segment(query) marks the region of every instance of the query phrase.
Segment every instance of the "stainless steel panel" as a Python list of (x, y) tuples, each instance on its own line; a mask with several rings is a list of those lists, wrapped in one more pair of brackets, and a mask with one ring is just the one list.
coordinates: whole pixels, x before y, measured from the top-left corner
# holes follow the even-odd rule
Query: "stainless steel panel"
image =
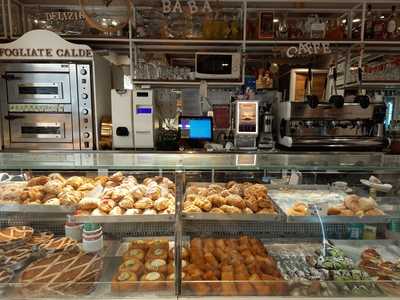
[(80, 148), (88, 150), (93, 149), (94, 141), (93, 118), (92, 102), (91, 79), (91, 70), (89, 65), (85, 64), (76, 66), (77, 86), (77, 101), (79, 104), (78, 110), (79, 120)]
[(42, 142), (49, 143), (72, 143), (72, 133), (71, 114), (50, 114), (42, 113), (34, 114), (36, 113), (29, 114), (13, 113), (14, 120), (10, 120), (10, 143), (38, 143)]
[(71, 103), (70, 77), (68, 73), (60, 73), (56, 74), (50, 73), (6, 73), (7, 83), (8, 99), (8, 103)]

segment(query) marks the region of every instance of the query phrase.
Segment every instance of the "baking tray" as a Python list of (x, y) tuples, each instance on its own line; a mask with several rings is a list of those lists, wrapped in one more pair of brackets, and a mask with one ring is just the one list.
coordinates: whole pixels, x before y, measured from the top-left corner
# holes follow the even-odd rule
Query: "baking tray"
[[(291, 216), (286, 213), (288, 208), (290, 208), (295, 202), (300, 201), (307, 204), (316, 203), (327, 203), (334, 205), (342, 203), (346, 193), (332, 189), (327, 185), (287, 185), (283, 186), (277, 185), (267, 185), (269, 192), (271, 198), (284, 214), (288, 223), (320, 223), (318, 216)], [(388, 223), (390, 219), (390, 215), (376, 216), (362, 216), (364, 217), (352, 216), (321, 215), (321, 219), (323, 223), (336, 224), (352, 224), (356, 223), (365, 224), (377, 224)], [(299, 195), (292, 196), (285, 194), (285, 190), (293, 190), (302, 191)], [(302, 193), (312, 193), (312, 192), (316, 193), (310, 197), (319, 200), (309, 201), (305, 194), (302, 199)], [(284, 200), (283, 197), (287, 197)]]
[[(182, 217), (187, 220), (210, 221), (242, 221), (265, 222), (275, 222), (282, 221), (285, 215), (278, 205), (273, 201), (272, 202), (277, 213), (276, 215), (264, 214), (216, 214), (204, 212), (194, 213), (186, 213), (182, 212)], [(190, 182), (186, 185), (184, 197), (182, 201), (182, 207), (186, 197), (186, 190), (189, 186), (194, 185), (205, 187), (211, 184), (215, 184), (223, 186), (225, 183), (196, 182), (195, 182)]]

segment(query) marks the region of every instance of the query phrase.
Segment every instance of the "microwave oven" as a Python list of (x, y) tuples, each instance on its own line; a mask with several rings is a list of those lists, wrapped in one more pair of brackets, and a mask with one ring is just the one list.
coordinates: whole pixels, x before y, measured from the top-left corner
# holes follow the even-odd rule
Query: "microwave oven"
[(195, 73), (196, 79), (240, 79), (241, 71), (241, 53), (221, 53), (202, 52), (196, 53), (195, 62)]

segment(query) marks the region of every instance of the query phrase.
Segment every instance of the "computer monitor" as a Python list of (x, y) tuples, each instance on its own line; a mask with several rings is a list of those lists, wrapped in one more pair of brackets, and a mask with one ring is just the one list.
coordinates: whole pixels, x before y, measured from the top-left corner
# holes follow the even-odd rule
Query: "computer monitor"
[(182, 115), (179, 119), (179, 135), (181, 140), (197, 142), (204, 141), (211, 141), (213, 136), (213, 123), (211, 117), (196, 117), (190, 116), (186, 117)]

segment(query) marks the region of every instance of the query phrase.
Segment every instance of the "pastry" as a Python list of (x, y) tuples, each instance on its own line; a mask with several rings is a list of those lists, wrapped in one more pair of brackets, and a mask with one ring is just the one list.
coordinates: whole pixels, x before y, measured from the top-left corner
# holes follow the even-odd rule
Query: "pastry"
[(162, 259), (150, 259), (152, 260), (147, 260), (145, 264), (145, 268), (147, 272), (153, 272), (166, 273), (167, 271), (167, 264), (166, 260)]
[[(7, 269), (0, 269), (0, 284), (5, 284), (9, 282), (10, 282), (14, 275), (14, 274), (11, 270)], [(2, 288), (3, 287), (0, 287), (0, 293)]]
[(126, 187), (122, 187), (120, 186), (113, 189), (111, 197), (111, 199), (117, 202), (118, 202), (124, 198), (130, 196), (130, 191)]
[(155, 201), (154, 202), (154, 207), (157, 211), (161, 211), (167, 209), (169, 205), (169, 199), (165, 197), (161, 197)]
[(34, 231), (31, 227), (25, 226), (15, 226), (11, 227), (8, 227), (0, 229), (0, 247), (12, 245), (16, 243), (19, 243), (28, 240), (32, 237)]
[(225, 213), (222, 209), (218, 208), (212, 208), (209, 213), (220, 214), (225, 214)]
[(88, 192), (94, 189), (95, 187), (96, 186), (92, 183), (88, 182), (83, 184), (77, 189), (77, 190), (84, 193)]
[(361, 210), (359, 204), (359, 198), (357, 195), (351, 194), (353, 195), (347, 195), (344, 199), (344, 204), (346, 207), (348, 209), (354, 212), (360, 211)]
[(207, 199), (209, 201), (213, 204), (214, 207), (219, 207), (226, 204), (227, 202), (227, 201), (223, 196), (218, 194), (213, 194), (215, 195), (208, 196)]
[(49, 180), (56, 180), (61, 182), (64, 183), (66, 182), (66, 179), (59, 173), (52, 173), (47, 176)]
[(134, 208), (130, 209), (127, 209), (124, 214), (125, 215), (135, 215), (142, 214), (142, 211), (139, 209)]
[(24, 190), (26, 187), (26, 183), (22, 183), (18, 182), (19, 183), (8, 183), (0, 185), (0, 203), (6, 204), (10, 203), (11, 204), (15, 204), (20, 203), (21, 199), (21, 195)]
[(246, 203), (245, 202), (242, 198), (242, 197), (236, 194), (232, 194), (227, 197), (226, 198), (226, 203), (229, 205), (234, 206), (240, 209), (244, 209), (246, 207)]
[(161, 188), (158, 186), (154, 186), (150, 188), (146, 191), (146, 192), (145, 196), (153, 200), (157, 200), (161, 195)]
[(206, 198), (202, 197), (198, 197), (194, 200), (193, 204), (198, 207), (202, 209), (204, 211), (210, 211), (212, 207), (212, 203)]
[(381, 216), (386, 214), (380, 209), (378, 208), (375, 208), (365, 211), (365, 215), (368, 216)]
[(74, 205), (79, 203), (82, 197), (82, 194), (78, 191), (71, 191), (63, 189), (65, 190), (56, 196), (59, 198), (62, 205)]
[(120, 216), (124, 214), (125, 210), (122, 208), (118, 206), (115, 206), (109, 213), (110, 217), (112, 215), (116, 216)]
[(92, 212), (87, 210), (77, 210), (75, 214), (79, 216), (90, 216)]
[(18, 270), (23, 268), (31, 257), (33, 256), (33, 251), (32, 246), (25, 245), (19, 246), (16, 245), (12, 248), (7, 249), (9, 250), (4, 250), (2, 251), (2, 255), (4, 258), (2, 262), (0, 264), (0, 268), (4, 267), (9, 268), (13, 270)]
[(44, 202), (44, 205), (61, 205), (61, 203), (60, 199), (56, 198), (52, 198), (47, 200)]
[(146, 251), (149, 247), (148, 243), (144, 240), (135, 240), (130, 242), (129, 247), (131, 249), (142, 249)]
[(143, 214), (144, 215), (156, 215), (157, 213), (157, 211), (151, 208), (146, 208), (148, 209), (144, 209)]
[(135, 208), (140, 209), (152, 208), (153, 206), (153, 201), (149, 198), (143, 197), (145, 198), (143, 198), (134, 203)]
[(130, 209), (134, 208), (134, 203), (135, 205), (134, 199), (130, 196), (125, 196), (118, 204), (120, 207), (126, 209)]
[(29, 186), (25, 188), (24, 189), (21, 193), (20, 198), (24, 205), (25, 204), (30, 204), (34, 202), (41, 204), (41, 202), (43, 199), (45, 194), (43, 190), (43, 186), (33, 186), (29, 187)]
[(34, 233), (31, 238), (27, 242), (26, 240), (26, 245), (33, 246), (40, 246), (40, 245), (48, 243), (54, 236), (54, 234), (50, 232), (40, 232), (38, 233)]
[(135, 258), (128, 258), (130, 259), (126, 259), (118, 268), (119, 272), (124, 272), (124, 271), (128, 272), (132, 272), (139, 276), (143, 273), (144, 269), (144, 267), (143, 263), (139, 260)]
[(242, 213), (241, 209), (234, 206), (226, 205), (224, 205), (219, 208), (225, 212), (225, 213), (234, 214), (238, 214)]
[(98, 198), (88, 197), (83, 197), (79, 202), (79, 208), (85, 210), (92, 210), (98, 208), (99, 204), (99, 200)]
[(329, 215), (340, 215), (341, 213), (341, 209), (340, 209), (337, 207), (329, 207), (327, 213)]
[(94, 209), (91, 213), (92, 216), (103, 216), (107, 215), (107, 213), (98, 208)]
[(101, 199), (98, 203), (98, 208), (103, 212), (107, 214), (116, 206), (115, 200), (114, 202), (112, 199)]
[(362, 197), (360, 198), (359, 199), (359, 210), (364, 211), (372, 210), (373, 209), (377, 207), (377, 203), (376, 202), (373, 198), (369, 197), (370, 198)]
[(110, 176), (110, 181), (117, 183), (121, 183), (124, 179), (125, 178), (122, 172), (118, 171), (120, 172), (117, 172)]
[(123, 259), (126, 260), (133, 258), (139, 260), (139, 261), (143, 261), (145, 256), (145, 251), (142, 249), (132, 248), (134, 249), (128, 249), (123, 255)]
[(163, 289), (165, 285), (165, 281), (164, 283), (165, 278), (161, 273), (157, 272), (150, 272), (140, 277), (140, 289), (146, 291), (153, 291)]
[(44, 185), (43, 190), (44, 192), (53, 195), (57, 195), (61, 192), (64, 185), (65, 184), (61, 181), (57, 180), (50, 180)]
[(78, 245), (77, 247), (78, 242), (75, 240), (68, 237), (59, 237), (51, 239), (48, 242), (40, 245), (40, 249), (53, 252), (60, 251), (65, 251), (78, 250)]
[(165, 247), (161, 248), (155, 247), (151, 247), (147, 253), (146, 255), (146, 259), (161, 259), (166, 260), (168, 257), (168, 251), (165, 250)]
[(83, 177), (77, 176), (72, 176), (66, 180), (65, 185), (69, 185), (73, 187), (75, 190), (79, 188), (80, 186), (84, 184), (84, 180)]
[(46, 184), (49, 180), (50, 179), (46, 176), (37, 176), (39, 177), (34, 177), (29, 180), (27, 184), (28, 187), (37, 186), (42, 186)]
[(84, 253), (63, 252), (53, 254), (32, 262), (21, 274), (19, 278), (19, 290), (24, 297), (33, 298), (51, 296), (79, 296), (88, 294), (94, 289), (96, 281), (98, 282), (102, 269), (102, 258), (98, 255), (86, 254)]
[(131, 272), (123, 271), (124, 272), (120, 272), (115, 275), (114, 276), (111, 283), (111, 287), (112, 291), (117, 293), (126, 292), (131, 292), (137, 289), (138, 277), (135, 273)]

